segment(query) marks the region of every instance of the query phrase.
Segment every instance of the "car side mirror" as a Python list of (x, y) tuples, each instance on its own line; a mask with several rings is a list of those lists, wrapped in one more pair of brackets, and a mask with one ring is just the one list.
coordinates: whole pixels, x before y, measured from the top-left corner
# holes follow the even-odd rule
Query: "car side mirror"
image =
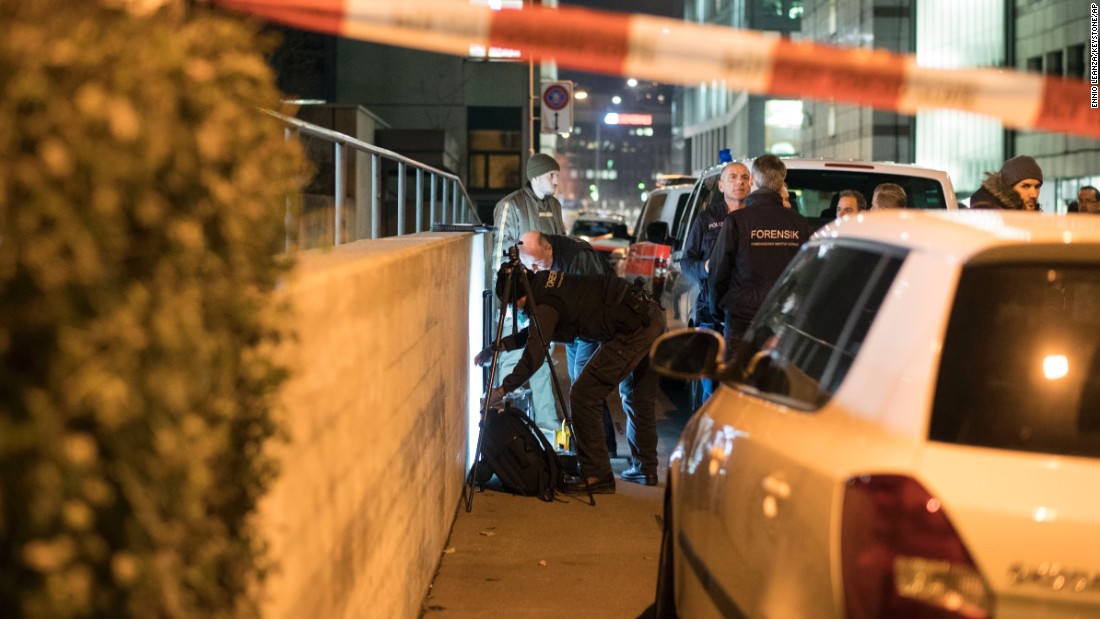
[(647, 224), (645, 231), (645, 237), (648, 242), (660, 244), (669, 244), (670, 236), (668, 223), (663, 221), (655, 221)]
[(676, 330), (662, 335), (656, 340), (651, 349), (650, 358), (653, 368), (662, 375), (685, 380), (690, 380), (714, 376), (724, 369), (723, 359), (725, 344), (722, 336), (711, 329), (689, 328)]

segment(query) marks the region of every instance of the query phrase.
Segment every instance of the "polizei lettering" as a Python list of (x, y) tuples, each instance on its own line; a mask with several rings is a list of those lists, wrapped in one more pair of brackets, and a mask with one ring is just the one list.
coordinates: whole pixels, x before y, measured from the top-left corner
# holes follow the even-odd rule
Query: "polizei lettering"
[(794, 230), (764, 229), (750, 230), (750, 239), (781, 240), (799, 240), (799, 231)]

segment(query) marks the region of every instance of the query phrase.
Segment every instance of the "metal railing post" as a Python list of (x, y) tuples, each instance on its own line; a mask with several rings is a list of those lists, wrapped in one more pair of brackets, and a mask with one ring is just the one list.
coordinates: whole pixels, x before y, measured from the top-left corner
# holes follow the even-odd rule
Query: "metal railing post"
[(441, 180), (442, 204), (442, 221), (445, 223), (450, 223), (450, 220), (448, 216), (448, 184), (449, 180), (444, 177)]
[(344, 180), (345, 172), (343, 154), (344, 156), (343, 144), (339, 142), (334, 142), (334, 196), (335, 218), (334, 245), (340, 245), (342, 241), (343, 210), (344, 194), (345, 196)]
[(416, 216), (416, 225), (415, 232), (420, 232), (424, 230), (423, 223), (423, 171), (419, 166), (416, 170), (416, 198), (415, 202)]
[(437, 203), (436, 182), (436, 176), (433, 172), (429, 177), (430, 206), (429, 204), (430, 213), (429, 222), (433, 223), (437, 221), (436, 210)]
[[(291, 228), (292, 224), (291, 199), (289, 194), (285, 201), (284, 226), (284, 251), (289, 252), (292, 246), (292, 239)], [(289, 127), (284, 129), (284, 139), (289, 142), (292, 138), (297, 139), (298, 131)]]
[(397, 217), (397, 235), (400, 236), (405, 233), (406, 187), (406, 183), (405, 162), (398, 162), (398, 167), (397, 171), (398, 175)]
[(372, 154), (371, 159), (371, 187), (372, 191), (371, 200), (372, 239), (376, 239), (380, 237), (380, 216), (379, 195), (381, 187), (380, 183), (379, 154)]
[[(452, 205), (454, 209), (454, 215), (451, 221), (456, 222), (460, 221), (459, 200), (459, 186), (458, 182), (452, 183), (453, 194)], [(464, 217), (461, 221), (465, 221)]]

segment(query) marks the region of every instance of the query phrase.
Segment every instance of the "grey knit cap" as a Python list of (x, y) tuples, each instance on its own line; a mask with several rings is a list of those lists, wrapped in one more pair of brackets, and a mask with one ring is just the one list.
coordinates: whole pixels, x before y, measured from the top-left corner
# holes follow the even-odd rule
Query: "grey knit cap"
[(536, 153), (527, 161), (526, 171), (527, 179), (531, 180), (548, 172), (560, 170), (560, 166), (554, 158), (544, 153)]
[(1041, 186), (1043, 179), (1042, 170), (1033, 158), (1025, 155), (1022, 155), (1011, 158), (1004, 163), (1000, 171), (1001, 176), (1009, 186), (1013, 186), (1025, 179), (1036, 179)]

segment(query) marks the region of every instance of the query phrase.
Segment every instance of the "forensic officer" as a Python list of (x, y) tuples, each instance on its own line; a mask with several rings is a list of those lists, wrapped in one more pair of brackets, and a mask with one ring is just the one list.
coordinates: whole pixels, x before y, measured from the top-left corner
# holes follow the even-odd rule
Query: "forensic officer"
[[(519, 237), (519, 257), (524, 266), (534, 272), (553, 270), (580, 275), (614, 275), (607, 260), (585, 240), (568, 236), (529, 231)], [(599, 343), (578, 338), (566, 346), (567, 365), (570, 382), (574, 382), (598, 347)], [(606, 443), (611, 458), (618, 458), (615, 429), (609, 408), (605, 402), (603, 409), (603, 419)], [(628, 422), (628, 442), (632, 430)]]
[(805, 218), (795, 210), (784, 206), (780, 192), (786, 176), (786, 168), (781, 159), (771, 154), (756, 158), (751, 167), (754, 189), (746, 198), (744, 207), (727, 215), (711, 255), (709, 277), (712, 309), (725, 315), (725, 334), (727, 358), (732, 355), (765, 297), (802, 244), (809, 240), (811, 231)]
[[(517, 276), (530, 282), (533, 299), (527, 299), (522, 282), (517, 281), (512, 291), (519, 305), (532, 314), (528, 327), (501, 340), (502, 350), (524, 349), (521, 360), (489, 396), (491, 404), (498, 403), (507, 392), (519, 386), (543, 364), (550, 341), (573, 342), (577, 337), (601, 343), (572, 386), (569, 397), (579, 461), (592, 493), (612, 494), (615, 490), (615, 479), (604, 440), (601, 414), (604, 401), (616, 384), (620, 385), (624, 409), (634, 429), (630, 447), (636, 454), (635, 466), (623, 473), (633, 473), (634, 481), (648, 485), (657, 485), (657, 439), (655, 409), (658, 378), (649, 365), (648, 354), (651, 345), (665, 329), (664, 311), (640, 289), (615, 276), (570, 275), (557, 271), (544, 271), (534, 274), (518, 265), (511, 267), (506, 263), (497, 275), (496, 293), (502, 296), (510, 267), (518, 270)], [(580, 493), (586, 492), (585, 479), (566, 481), (565, 492)], [(491, 347), (478, 353), (474, 363), (485, 364), (493, 355)]]

